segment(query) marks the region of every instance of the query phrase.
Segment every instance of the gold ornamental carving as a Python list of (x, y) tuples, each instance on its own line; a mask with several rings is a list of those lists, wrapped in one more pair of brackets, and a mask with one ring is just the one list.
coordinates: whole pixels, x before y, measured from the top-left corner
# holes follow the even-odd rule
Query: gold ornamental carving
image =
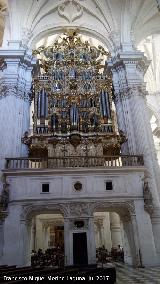
[[(78, 30), (69, 29), (50, 46), (41, 46), (32, 52), (38, 58), (39, 73), (33, 78), (32, 95), (34, 102), (34, 115), (33, 113), (34, 128), (33, 135), (25, 134), (21, 141), (29, 146), (29, 152), (31, 157), (52, 157), (51, 155), (67, 156), (108, 155), (118, 155), (120, 151), (120, 146), (125, 140), (124, 133), (120, 135), (116, 132), (114, 122), (114, 113), (112, 109), (112, 78), (106, 62), (110, 55), (101, 45), (97, 47), (90, 45), (88, 41), (83, 41), (78, 33)], [(67, 0), (65, 3), (71, 2)], [(99, 153), (97, 149), (101, 149)]]

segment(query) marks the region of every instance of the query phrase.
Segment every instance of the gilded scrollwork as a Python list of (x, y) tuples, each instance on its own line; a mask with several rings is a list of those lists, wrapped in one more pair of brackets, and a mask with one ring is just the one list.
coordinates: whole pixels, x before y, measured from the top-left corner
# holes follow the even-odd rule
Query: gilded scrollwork
[[(78, 29), (67, 29), (62, 36), (58, 37), (52, 46), (41, 46), (34, 50), (33, 54), (38, 56), (40, 71), (33, 79), (32, 96), (34, 99), (34, 113), (33, 117), (34, 123), (33, 135), (31, 139), (30, 149), (38, 147), (38, 143), (42, 145), (40, 137), (43, 136), (45, 145), (47, 150), (45, 155), (51, 158), (54, 156), (64, 157), (69, 156), (80, 156), (83, 160), (75, 166), (80, 166), (86, 156), (91, 156), (118, 155), (120, 151), (120, 146), (123, 142), (121, 138), (115, 130), (114, 120), (115, 115), (112, 109), (112, 77), (109, 68), (106, 73), (107, 63), (103, 64), (110, 57), (110, 53), (101, 46), (96, 47), (91, 45), (88, 41), (83, 41), (78, 33)], [(63, 5), (73, 4), (77, 6), (78, 1), (64, 1)], [(103, 158), (99, 166), (104, 164)], [(64, 167), (67, 161), (64, 160)]]

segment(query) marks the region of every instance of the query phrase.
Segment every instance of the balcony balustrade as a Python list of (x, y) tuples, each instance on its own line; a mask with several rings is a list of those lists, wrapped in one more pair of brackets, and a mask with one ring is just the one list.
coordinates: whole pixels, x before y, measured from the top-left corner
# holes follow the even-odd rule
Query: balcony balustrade
[(98, 167), (140, 167), (144, 165), (143, 159), (143, 155), (123, 155), (121, 156), (65, 156), (61, 157), (43, 158), (10, 158), (6, 158), (6, 164), (5, 168), (8, 169), (43, 169), (70, 168), (78, 168), (83, 167), (81, 168)]

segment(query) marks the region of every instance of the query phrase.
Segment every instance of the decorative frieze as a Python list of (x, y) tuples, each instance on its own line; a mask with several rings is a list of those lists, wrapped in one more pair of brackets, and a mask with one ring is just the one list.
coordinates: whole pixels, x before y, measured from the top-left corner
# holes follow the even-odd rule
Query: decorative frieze
[(70, 209), (70, 215), (75, 216), (82, 216), (87, 215), (85, 216), (89, 215), (89, 207), (88, 203), (71, 203), (69, 207)]
[(17, 97), (26, 101), (30, 101), (31, 100), (31, 96), (30, 92), (32, 79), (32, 74), (31, 74), (33, 66), (36, 62), (33, 58), (31, 51), (24, 48), (21, 41), (9, 41), (8, 44), (9, 48), (7, 49), (1, 49), (0, 52), (1, 61), (0, 62), (0, 67), (2, 71), (1, 73), (0, 80), (0, 99), (4, 98), (7, 96), (12, 95)]

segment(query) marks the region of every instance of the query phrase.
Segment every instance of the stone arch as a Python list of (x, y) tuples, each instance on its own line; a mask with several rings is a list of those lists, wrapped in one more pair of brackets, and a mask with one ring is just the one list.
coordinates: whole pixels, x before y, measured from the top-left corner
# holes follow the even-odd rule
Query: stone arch
[(78, 29), (81, 34), (87, 35), (96, 39), (103, 43), (108, 49), (111, 53), (112, 52), (114, 47), (113, 44), (112, 40), (108, 37), (105, 37), (103, 33), (104, 32), (100, 30), (97, 32), (94, 26), (90, 25), (89, 25), (86, 27), (73, 26), (69, 26), (59, 25), (60, 26), (46, 25), (48, 26), (44, 26), (36, 32), (35, 31), (32, 37), (28, 43), (28, 47), (32, 49), (34, 49), (37, 42), (38, 41), (44, 37), (47, 36), (51, 35), (64, 33), (64, 30), (67, 29)]
[(32, 220), (35, 216), (43, 214), (62, 214), (64, 219), (68, 214), (68, 208), (67, 204), (63, 204), (57, 203), (53, 204), (48, 204), (42, 203), (44, 204), (34, 204), (26, 205), (22, 206), (22, 212), (20, 216), (20, 220), (22, 232), (23, 236), (24, 234), (25, 241), (23, 245), (23, 253), (24, 265), (30, 265), (31, 259), (30, 252), (31, 240), (31, 236)]
[(148, 102), (147, 103), (148, 109), (151, 110), (151, 111), (156, 118), (158, 122), (159, 126), (160, 124), (160, 116), (158, 110), (159, 109), (155, 109), (157, 108), (152, 104)]
[(56, 213), (58, 212), (62, 214), (65, 218), (68, 214), (68, 206), (64, 204), (33, 204), (31, 205), (23, 206), (22, 212), (20, 217), (21, 221), (30, 222), (32, 218), (36, 215), (43, 214), (50, 214), (56, 212)]
[[(103, 210), (107, 212), (114, 212), (118, 214), (123, 224), (123, 228), (130, 248), (132, 259), (132, 264), (138, 267), (142, 265), (141, 260), (139, 245), (138, 234), (137, 227), (135, 210), (134, 201), (130, 200), (129, 200), (125, 202), (114, 202), (108, 201), (100, 202), (96, 202), (91, 205), (91, 215), (95, 212), (99, 211), (99, 212)], [(126, 254), (125, 250), (124, 248), (124, 251)]]
[(110, 212), (115, 212), (121, 216), (122, 218), (127, 215), (130, 220), (131, 214), (134, 214), (135, 210), (134, 209), (134, 203), (132, 201), (124, 202), (113, 202), (108, 201), (104, 202), (100, 201), (101, 202), (96, 202), (91, 204), (90, 212), (92, 216), (96, 210), (99, 210), (104, 209)]
[(154, 143), (155, 151), (155, 155), (157, 159), (159, 164), (160, 164), (160, 145), (159, 147), (160, 139), (160, 130), (159, 132), (160, 126), (160, 116), (158, 108), (156, 108), (156, 106), (151, 103), (149, 103), (147, 102), (148, 109), (151, 115), (155, 117), (156, 121), (155, 122), (155, 126), (157, 126), (153, 129), (152, 130), (153, 139)]

